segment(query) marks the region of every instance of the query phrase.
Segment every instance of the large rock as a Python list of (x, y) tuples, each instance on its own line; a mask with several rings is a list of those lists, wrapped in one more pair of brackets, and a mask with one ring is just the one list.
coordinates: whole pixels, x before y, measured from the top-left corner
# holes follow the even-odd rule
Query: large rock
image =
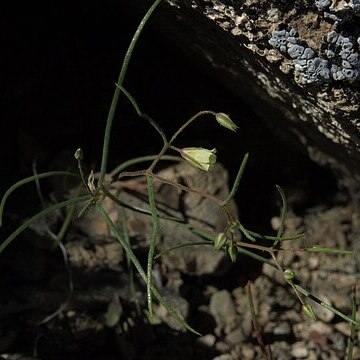
[(256, 110), (274, 126), (302, 143), (312, 158), (318, 162), (329, 165), (347, 175), (357, 178), (360, 174), (360, 153), (359, 142), (360, 126), (359, 103), (360, 98), (359, 87), (360, 8), (359, 1), (301, 0), (290, 1), (258, 0), (237, 1), (233, 0), (168, 0), (162, 7), (160, 16), (155, 17), (166, 34), (195, 60), (207, 63), (208, 69), (234, 92), (253, 105)]

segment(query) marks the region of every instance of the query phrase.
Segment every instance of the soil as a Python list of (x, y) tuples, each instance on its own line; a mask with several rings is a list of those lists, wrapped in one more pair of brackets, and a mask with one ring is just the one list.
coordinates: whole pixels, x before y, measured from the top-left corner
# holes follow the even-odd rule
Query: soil
[[(301, 312), (301, 304), (279, 271), (241, 255), (233, 265), (226, 254), (195, 246), (192, 251), (178, 251), (155, 261), (154, 277), (161, 292), (202, 336), (186, 332), (158, 304), (154, 305), (156, 320), (152, 325), (146, 315), (146, 294), (144, 285), (135, 273), (136, 302), (131, 292), (129, 270), (124, 252), (100, 220), (90, 211), (80, 220), (74, 220), (65, 237), (63, 249), (52, 249), (51, 232), (59, 231), (64, 215), (60, 212), (27, 230), (0, 255), (0, 359), (122, 359), (127, 360), (174, 359), (264, 359), (253, 328), (246, 293), (246, 283), (251, 280), (257, 318), (265, 346), (271, 349), (274, 359), (343, 359), (346, 355), (350, 329), (343, 319), (313, 304), (318, 320), (310, 320)], [(164, 169), (165, 174), (176, 173), (181, 181), (204, 185), (209, 192), (225, 195), (245, 152), (250, 151), (250, 160), (233, 206), (245, 227), (260, 233), (276, 234), (281, 203), (274, 185), (281, 184), (288, 198), (289, 213), (286, 223), (286, 234), (305, 232), (307, 244), (353, 250), (353, 255), (319, 255), (290, 250), (277, 254), (281, 267), (294, 269), (300, 285), (347, 315), (351, 314), (352, 287), (359, 283), (360, 215), (357, 195), (340, 186), (340, 179), (311, 161), (296, 144), (290, 144), (244, 104), (213, 82), (210, 75), (202, 72), (193, 64), (186, 63), (179, 50), (159, 40), (158, 32), (150, 27), (141, 42), (129, 75), (128, 83), (138, 100), (169, 134), (194, 113), (205, 108), (228, 112), (241, 129), (236, 135), (209, 126), (209, 119), (202, 121), (179, 140), (178, 146), (217, 147), (220, 166), (209, 178), (219, 181), (214, 189), (199, 171), (191, 173), (188, 168)], [(9, 75), (3, 98), (11, 104), (4, 118), (3, 128), (16, 139), (16, 152), (4, 152), (2, 187), (6, 189), (15, 179), (32, 174), (32, 163), (35, 158), (37, 171), (74, 167), (73, 150), (82, 145), (88, 168), (98, 170), (101, 145), (104, 119), (119, 65), (113, 58), (113, 53), (121, 53), (131, 31), (127, 26), (118, 49), (111, 40), (113, 25), (106, 29), (99, 27), (108, 42), (91, 42), (84, 34), (75, 41), (72, 32), (79, 28), (70, 22), (70, 28), (49, 48), (56, 56), (44, 59), (44, 52), (37, 53), (28, 47), (33, 72), (23, 70), (21, 59), (13, 55), (12, 70), (21, 69), (27, 81), (20, 81), (21, 75)], [(109, 168), (130, 157), (157, 152), (160, 143), (149, 127), (147, 131), (124, 101), (114, 131)], [(9, 200), (1, 235), (3, 239), (28, 216), (41, 208), (38, 196), (32, 187), (22, 189)], [(149, 230), (148, 220), (130, 218), (128, 224), (135, 252), (145, 267)], [(41, 187), (46, 203), (50, 204), (66, 197), (75, 184), (47, 181)], [(182, 210), (209, 215), (210, 226), (220, 230), (224, 222), (208, 204), (185, 199)], [(163, 227), (159, 249), (183, 240), (196, 241), (188, 235)], [(174, 192), (158, 189), (157, 196), (166, 204), (180, 203)], [(85, 19), (85, 29), (93, 29), (90, 22), (98, 16), (106, 23), (111, 23), (107, 17), (90, 8)], [(39, 59), (49, 63), (47, 69), (34, 67)], [(48, 37), (40, 23), (40, 44)], [(304, 243), (286, 243), (291, 248), (303, 247)], [(353, 359), (360, 359), (359, 347), (355, 347)], [(54, 88), (52, 80), (56, 73), (60, 85)], [(53, 31), (60, 37), (61, 32), (53, 25)], [(52, 121), (40, 127), (50, 116)], [(84, 10), (74, 8), (75, 14)]]

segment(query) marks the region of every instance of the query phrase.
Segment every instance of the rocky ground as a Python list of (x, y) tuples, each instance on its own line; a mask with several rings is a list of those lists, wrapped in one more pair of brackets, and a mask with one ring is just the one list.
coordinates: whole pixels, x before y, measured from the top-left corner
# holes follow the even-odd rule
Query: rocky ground
[[(285, 284), (281, 273), (268, 265), (262, 265), (241, 256), (236, 264), (232, 264), (224, 253), (214, 251), (208, 245), (177, 250), (155, 262), (154, 277), (159, 290), (202, 336), (198, 337), (185, 331), (170, 317), (162, 306), (154, 305), (156, 321), (150, 324), (145, 311), (146, 306), (144, 285), (135, 274), (136, 302), (130, 288), (128, 267), (123, 249), (110, 235), (107, 228), (91, 210), (80, 221), (75, 219), (64, 244), (68, 265), (60, 250), (50, 251), (51, 241), (46, 234), (49, 221), (37, 225), (9, 249), (1, 264), (2, 272), (1, 283), (2, 287), (0, 319), (1, 323), (0, 351), (2, 359), (27, 359), (31, 357), (43, 359), (150, 359), (259, 359), (263, 358), (253, 327), (246, 294), (246, 281), (252, 281), (252, 291), (262, 337), (266, 347), (271, 350), (274, 359), (345, 359), (350, 329), (345, 321), (313, 303), (318, 320), (312, 321), (301, 312), (301, 305), (289, 286)], [(330, 203), (301, 209), (301, 193), (294, 191), (288, 193), (290, 209), (286, 225), (287, 233), (292, 234), (305, 231), (307, 243), (353, 250), (353, 255), (319, 255), (290, 250), (278, 253), (278, 260), (282, 267), (294, 269), (301, 285), (323, 300), (346, 314), (351, 314), (351, 288), (359, 282), (359, 215), (355, 203), (343, 192), (337, 191)], [(208, 176), (182, 164), (162, 171), (162, 175), (183, 180), (223, 195), (228, 191), (226, 170), (220, 165)], [(131, 215), (127, 212), (127, 223), (136, 253), (145, 263), (150, 221), (145, 217)], [(184, 196), (183, 205), (189, 210), (189, 218), (207, 213), (209, 222), (218, 230), (224, 225), (223, 220), (207, 202)], [(159, 251), (182, 241), (196, 241), (196, 236), (162, 225)], [(180, 195), (160, 186), (157, 190), (157, 198), (173, 208)], [(279, 221), (277, 216), (268, 217), (269, 226), (275, 231)], [(140, 199), (132, 193), (124, 199), (134, 204)], [(299, 243), (288, 242), (284, 247), (295, 248), (304, 246), (303, 242)], [(116, 217), (114, 206), (107, 203), (107, 210)], [(355, 347), (353, 359), (360, 359), (359, 347)], [(222, 182), (213, 181), (218, 178), (222, 173)]]

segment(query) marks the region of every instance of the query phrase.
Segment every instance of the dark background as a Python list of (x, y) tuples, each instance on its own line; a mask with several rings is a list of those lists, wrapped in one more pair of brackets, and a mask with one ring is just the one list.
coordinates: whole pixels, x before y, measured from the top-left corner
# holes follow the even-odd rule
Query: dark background
[[(32, 174), (32, 163), (36, 161), (37, 171), (62, 170), (76, 166), (72, 154), (79, 146), (84, 150), (86, 164), (96, 171), (100, 168), (103, 134), (108, 110), (124, 54), (137, 25), (144, 13), (143, 1), (74, 2), (69, 5), (59, 1), (52, 1), (45, 4), (8, 2), (3, 10), (1, 70), (1, 174), (0, 187), (1, 193), (16, 180)], [(279, 203), (274, 184), (292, 188), (301, 188), (303, 199), (314, 202), (335, 185), (331, 174), (308, 160), (303, 150), (281, 138), (268, 127), (265, 121), (257, 116), (252, 109), (230, 93), (212, 77), (214, 69), (207, 68), (195, 59), (189, 59), (184, 51), (171, 41), (171, 34), (165, 32), (161, 26), (166, 16), (165, 5), (161, 5), (153, 15), (138, 43), (124, 85), (137, 100), (141, 108), (158, 122), (169, 135), (186, 120), (197, 112), (206, 109), (228, 113), (240, 128), (237, 135), (220, 128), (208, 118), (202, 119), (180, 137), (177, 146), (200, 146), (218, 149), (218, 160), (223, 162), (234, 176), (245, 152), (250, 152), (250, 159), (243, 185), (240, 189), (241, 206), (246, 206), (244, 213), (250, 220), (269, 212), (277, 212)], [(109, 170), (130, 157), (155, 153), (161, 149), (161, 139), (143, 120), (139, 119), (126, 100), (122, 97), (115, 118), (111, 142)], [(19, 202), (14, 201), (8, 205), (14, 212), (19, 211)], [(253, 204), (261, 201), (262, 207)]]

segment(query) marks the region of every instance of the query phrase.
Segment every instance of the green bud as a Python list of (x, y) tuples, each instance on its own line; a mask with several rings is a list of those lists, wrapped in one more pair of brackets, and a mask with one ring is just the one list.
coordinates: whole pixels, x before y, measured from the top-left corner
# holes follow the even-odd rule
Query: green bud
[(216, 149), (208, 150), (210, 149), (200, 148), (191, 147), (187, 148), (183, 148), (180, 153), (182, 157), (186, 160), (192, 165), (204, 171), (209, 171), (213, 166), (216, 162)]
[(284, 277), (286, 281), (290, 281), (294, 279), (296, 275), (295, 276), (295, 272), (291, 269), (286, 269), (283, 273)]
[(236, 132), (238, 128), (238, 127), (230, 118), (227, 114), (223, 113), (216, 113), (215, 117), (218, 123), (222, 126), (232, 131)]
[(83, 159), (83, 152), (81, 148), (78, 148), (74, 154), (75, 159), (78, 161), (82, 161)]
[(307, 303), (304, 303), (302, 307), (302, 309), (303, 313), (311, 319), (314, 320), (316, 320), (316, 316), (311, 305)]
[(220, 233), (215, 237), (214, 244), (214, 250), (218, 250), (222, 248), (226, 243), (228, 239), (225, 233)]
[(227, 249), (229, 255), (232, 262), (235, 263), (236, 261), (237, 255), (237, 251), (235, 246), (233, 242), (230, 242)]

